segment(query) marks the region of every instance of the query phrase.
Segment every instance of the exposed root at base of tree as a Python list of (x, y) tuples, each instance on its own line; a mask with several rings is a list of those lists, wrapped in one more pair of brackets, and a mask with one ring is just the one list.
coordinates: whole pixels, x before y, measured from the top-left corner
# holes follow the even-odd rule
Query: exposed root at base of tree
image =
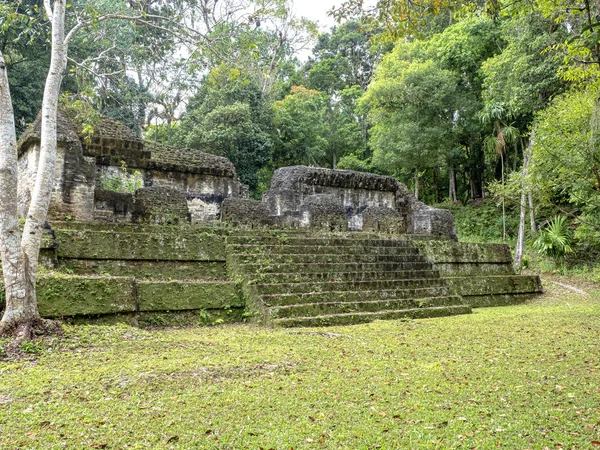
[(38, 338), (49, 336), (63, 336), (63, 330), (60, 322), (40, 318), (22, 323), (14, 324), (4, 322), (0, 322), (0, 338), (8, 338), (12, 340), (4, 347), (6, 355), (10, 358), (17, 358), (22, 355), (21, 348), (23, 342), (36, 340)]

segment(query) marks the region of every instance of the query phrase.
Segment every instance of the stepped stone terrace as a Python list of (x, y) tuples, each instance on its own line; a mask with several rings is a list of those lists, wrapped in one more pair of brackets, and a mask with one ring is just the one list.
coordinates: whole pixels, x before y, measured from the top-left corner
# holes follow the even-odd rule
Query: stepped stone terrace
[[(75, 122), (62, 112), (59, 117), (59, 150), (47, 232), (41, 252), (47, 269), (37, 281), (41, 315), (77, 321), (121, 321), (143, 325), (253, 321), (269, 325), (294, 326), (349, 324), (384, 319), (432, 317), (468, 313), (475, 307), (504, 305), (524, 301), (542, 292), (539, 277), (515, 275), (507, 245), (457, 243), (452, 213), (420, 203), (404, 185), (393, 178), (371, 174), (297, 166), (278, 169), (262, 201), (249, 200), (247, 187), (237, 180), (235, 167), (225, 158), (191, 150), (149, 144), (136, 138), (123, 124), (103, 118), (89, 137), (83, 134)], [(27, 210), (39, 153), (39, 120), (28, 129), (19, 142), (19, 194), (21, 214)], [(127, 178), (132, 171), (140, 172), (141, 184), (134, 193), (114, 192), (103, 187), (103, 176)]]

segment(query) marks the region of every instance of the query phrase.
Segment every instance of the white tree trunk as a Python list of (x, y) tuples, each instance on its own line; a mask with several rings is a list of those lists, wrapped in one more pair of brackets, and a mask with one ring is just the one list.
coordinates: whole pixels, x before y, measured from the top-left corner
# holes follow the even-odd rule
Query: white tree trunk
[(414, 184), (415, 182), (414, 189), (414, 194), (416, 199), (418, 200), (419, 198), (419, 175), (418, 168), (415, 168), (414, 179)]
[(3, 269), (6, 286), (6, 306), (0, 329), (3, 333), (8, 329), (16, 329), (17, 337), (29, 338), (33, 327), (40, 318), (38, 310), (35, 287), (41, 238), (46, 220), (54, 180), (57, 140), (57, 113), (60, 88), (67, 61), (67, 46), (65, 42), (65, 0), (54, 0), (52, 12), (47, 4), (47, 11), (52, 23), (52, 33), (51, 62), (43, 97), (41, 125), (41, 147), (35, 183), (25, 224), (23, 235), (19, 236), (17, 208), (17, 195), (18, 159), (15, 139), (14, 118), (3, 59), (0, 77), (0, 249), (2, 255)]
[(2, 320), (3, 326), (8, 326), (28, 320), (31, 313), (28, 309), (28, 293), (24, 269), (24, 259), (20, 244), (21, 238), (18, 219), (17, 192), (18, 170), (18, 163), (14, 117), (5, 62), (2, 54), (0, 51), (0, 250), (6, 297), (5, 313)]
[[(532, 235), (535, 235), (537, 231), (536, 223), (535, 218), (535, 213), (533, 200), (531, 192), (527, 193), (528, 199), (529, 209), (530, 223), (530, 227)], [(531, 159), (531, 154), (530, 157)]]
[(58, 100), (63, 77), (67, 62), (67, 48), (65, 42), (65, 31), (64, 27), (65, 15), (65, 0), (55, 0), (52, 17), (52, 50), (50, 67), (46, 81), (42, 105), (40, 153), (35, 183), (23, 233), (22, 242), (23, 251), (25, 255), (26, 273), (28, 280), (35, 296), (35, 284), (37, 272), (40, 244), (50, 202), (54, 179), (55, 164), (57, 151), (57, 118)]
[(525, 220), (527, 205), (527, 195), (525, 187), (525, 181), (528, 174), (528, 168), (531, 157), (535, 135), (535, 128), (531, 134), (530, 140), (524, 156), (521, 185), (520, 208), (520, 218), (518, 236), (515, 252), (514, 268), (517, 272), (521, 272), (524, 249), (525, 233)]
[(454, 203), (457, 202), (456, 185), (456, 176), (455, 169), (453, 166), (451, 169), (450, 167), (449, 182), (449, 200)]

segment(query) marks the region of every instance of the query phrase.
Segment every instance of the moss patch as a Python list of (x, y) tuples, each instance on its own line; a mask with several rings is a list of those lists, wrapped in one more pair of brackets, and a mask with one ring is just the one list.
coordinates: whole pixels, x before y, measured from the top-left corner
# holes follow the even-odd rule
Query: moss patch
[(60, 229), (55, 232), (58, 245), (58, 258), (89, 259), (135, 260), (171, 260), (194, 261), (225, 261), (225, 251), (224, 238), (220, 236), (203, 234), (192, 231), (169, 232), (125, 232), (70, 230)]
[[(38, 278), (37, 287), (38, 306), (40, 313), (43, 317), (54, 317), (132, 312), (137, 311), (137, 302), (135, 292), (135, 279), (126, 277), (109, 277), (105, 278), (93, 277), (59, 275), (43, 275)], [(0, 301), (4, 308), (4, 286), (0, 281)]]
[(60, 259), (59, 270), (66, 273), (71, 273), (104, 276), (128, 276), (143, 279), (174, 280), (223, 280), (227, 278), (225, 264), (221, 262), (155, 261), (109, 260), (92, 260)]
[(229, 309), (233, 307), (243, 307), (243, 303), (234, 282), (184, 282), (174, 281), (172, 282), (140, 282), (137, 286), (138, 297), (141, 311), (167, 311), (201, 309)]

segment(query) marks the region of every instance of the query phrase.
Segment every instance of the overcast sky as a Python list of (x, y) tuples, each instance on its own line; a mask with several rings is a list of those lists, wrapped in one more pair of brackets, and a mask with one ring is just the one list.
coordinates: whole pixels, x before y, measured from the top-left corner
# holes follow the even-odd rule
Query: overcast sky
[(318, 21), (320, 30), (324, 31), (336, 23), (333, 18), (327, 15), (327, 11), (331, 10), (332, 6), (339, 6), (342, 0), (294, 0), (294, 9), (297, 15), (306, 17), (311, 20)]

